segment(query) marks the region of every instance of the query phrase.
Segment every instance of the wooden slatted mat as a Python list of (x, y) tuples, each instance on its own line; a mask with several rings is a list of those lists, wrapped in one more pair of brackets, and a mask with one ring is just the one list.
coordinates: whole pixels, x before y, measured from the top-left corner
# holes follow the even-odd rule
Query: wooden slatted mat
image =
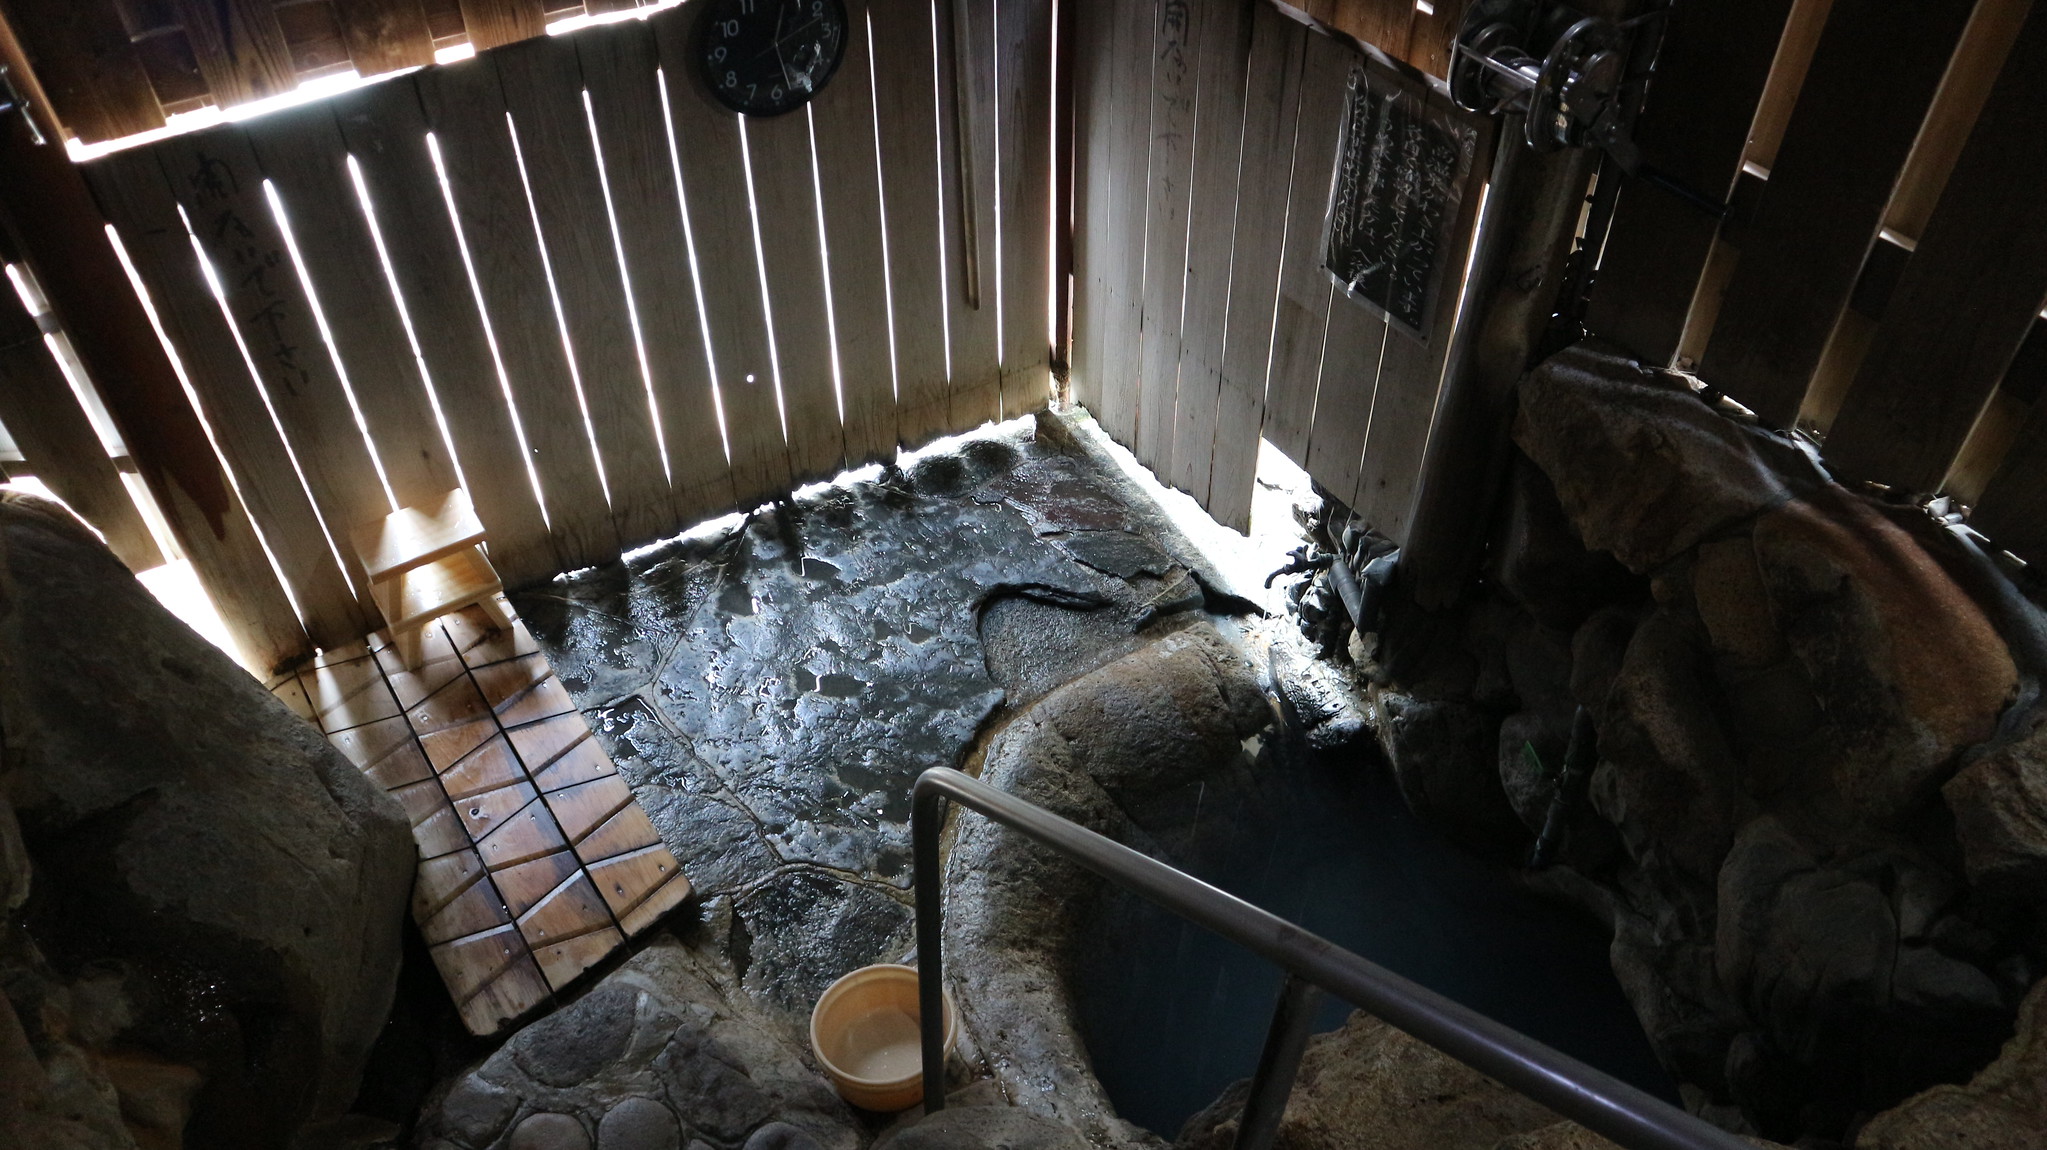
[(274, 681), (272, 693), (325, 732), (332, 743), (406, 810), (421, 857), (412, 903), (413, 914), (468, 1028), (478, 1035), (494, 1034), (562, 990), (580, 974), (688, 899), (693, 888), (522, 623), (498, 632), (475, 607), (430, 624), (418, 668), (406, 669), (383, 634), (325, 653), (310, 666)]

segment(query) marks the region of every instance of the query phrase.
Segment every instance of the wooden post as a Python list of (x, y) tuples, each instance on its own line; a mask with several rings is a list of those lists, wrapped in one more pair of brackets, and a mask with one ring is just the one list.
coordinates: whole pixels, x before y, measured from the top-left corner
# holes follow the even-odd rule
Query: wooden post
[(1508, 440), (1516, 387), (1546, 329), (1597, 152), (1581, 149), (1539, 155), (1524, 152), (1518, 119), (1504, 120), (1465, 303), (1417, 488), (1409, 536), (1401, 555), (1401, 583), (1424, 608), (1437, 609), (1455, 604), (1469, 582), (1509, 453)]
[(1054, 257), (1053, 281), (1055, 326), (1052, 353), (1052, 371), (1062, 383), (1069, 377), (1071, 361), (1072, 319), (1071, 313), (1074, 263), (1073, 225), (1076, 109), (1074, 74), (1077, 65), (1075, 0), (1055, 0), (1053, 35), (1057, 73), (1054, 79), (1053, 131), (1055, 152)]

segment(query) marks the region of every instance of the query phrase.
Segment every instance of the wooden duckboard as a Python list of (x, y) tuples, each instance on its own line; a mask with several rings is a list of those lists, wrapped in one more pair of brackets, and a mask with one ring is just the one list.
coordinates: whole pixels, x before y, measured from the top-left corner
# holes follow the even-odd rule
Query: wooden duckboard
[(309, 666), (273, 681), (272, 693), (325, 733), (333, 744), (406, 810), (420, 855), (412, 912), (468, 1029), (481, 1037), (505, 1030), (690, 897), (693, 888), (523, 625), (495, 632), (480, 609), (472, 607), (428, 624), (418, 668), (405, 669), (385, 634), (326, 652)]

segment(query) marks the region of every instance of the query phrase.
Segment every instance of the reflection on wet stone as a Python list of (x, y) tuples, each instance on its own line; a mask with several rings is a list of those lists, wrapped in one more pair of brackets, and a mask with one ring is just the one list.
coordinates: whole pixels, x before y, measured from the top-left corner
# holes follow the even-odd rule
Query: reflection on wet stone
[(862, 965), (895, 961), (910, 947), (913, 930), (911, 908), (876, 889), (815, 871), (792, 870), (740, 898), (734, 932), (743, 930), (747, 939), (743, 983), (751, 993), (806, 1017), (818, 996), (835, 978)]
[(651, 703), (636, 695), (614, 703), (587, 709), (586, 717), (593, 731), (603, 738), (615, 764), (635, 791), (651, 784), (694, 793), (712, 793), (724, 786), (715, 772), (695, 754), (687, 742), (664, 728)]
[(705, 897), (730, 892), (772, 870), (780, 861), (761, 836), (760, 828), (751, 814), (724, 801), (657, 785), (648, 787), (635, 786), (636, 797), (697, 891)]
[(1140, 574), (1163, 578), (1172, 568), (1172, 560), (1154, 544), (1141, 536), (1122, 531), (1083, 531), (1057, 537), (1053, 541), (1059, 549), (1080, 562), (1105, 573), (1127, 579)]
[[(909, 884), (909, 788), (928, 767), (960, 765), (978, 729), (1005, 700), (1004, 687), (1070, 669), (1062, 665), (996, 682), (983, 655), (980, 614), (989, 603), (1023, 589), (1038, 599), (1090, 609), (1087, 627), (1126, 637), (1157, 593), (1129, 583), (1172, 582), (1180, 569), (1152, 541), (1129, 530), (1133, 516), (1072, 459), (1012, 428), (972, 439), (884, 478), (824, 489), (759, 511), (724, 533), (672, 542), (628, 562), (588, 571), (515, 597), (515, 603), (694, 882), (709, 892), (758, 881), (782, 863), (810, 863), (906, 888)], [(756, 833), (739, 834), (738, 818), (751, 819)]]

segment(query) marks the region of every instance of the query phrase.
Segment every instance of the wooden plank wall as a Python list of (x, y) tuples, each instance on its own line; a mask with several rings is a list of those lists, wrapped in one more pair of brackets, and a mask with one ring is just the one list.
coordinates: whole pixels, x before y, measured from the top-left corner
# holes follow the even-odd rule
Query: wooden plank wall
[[(743, 122), (702, 91), (690, 61), (696, 7), (529, 40), (302, 107), (120, 151), (84, 166), (88, 182), (128, 251), (315, 645), (335, 646), (378, 625), (348, 540), (353, 527), (462, 482), (472, 493), (494, 563), (511, 586), (614, 558), (622, 550), (996, 416), (1028, 413), (1050, 401), (1050, 2), (961, 0), (961, 66), (974, 77), (956, 107), (939, 82), (951, 75), (950, 25), (920, 0), (849, 0), (854, 41), (835, 81), (802, 112)], [(975, 237), (982, 284), (978, 306), (965, 294), (958, 210), (970, 198), (986, 211)], [(953, 148), (981, 138), (964, 170)]]
[[(1675, 14), (1643, 120), (1645, 158), (1708, 198), (1731, 197), (1722, 222), (1639, 180), (1623, 188), (1587, 323), (1654, 362), (1686, 366), (1776, 427), (1796, 427), (1816, 439), (1837, 477), (1916, 495), (1948, 494), (1973, 508), (1972, 524), (2023, 559), (2047, 563), (2047, 414), (2039, 402), (2040, 356), (2024, 349), (2047, 346), (2047, 162), (2037, 144), (2047, 126), (2047, 7), (2032, 0), (1936, 0), (1902, 5), (1862, 0), (1756, 0), (1756, 19), (1689, 22)], [(1736, 126), (1747, 127), (1746, 144), (1735, 150)], [(1766, 78), (1753, 65), (1772, 59)]]
[(163, 555), (121, 477), (117, 464), (81, 403), (74, 396), (57, 357), (59, 336), (46, 336), (36, 316), (16, 304), (12, 288), (0, 300), (0, 423), (24, 458), (14, 469), (35, 477), (103, 535), (110, 549), (132, 570), (139, 572), (162, 564)]
[[(1348, 298), (1322, 268), (1321, 242), (1351, 71), (1388, 66), (1265, 0), (1150, 0), (1082, 8), (1078, 31), (1073, 382), (1075, 395), (1164, 482), (1193, 494), (1221, 522), (1247, 530), (1259, 440), (1267, 439), (1368, 520), (1400, 538), (1404, 534), (1450, 336), (1456, 274), (1426, 343), (1389, 326), (1382, 314)], [(1408, 19), (1387, 54), (1411, 57), (1435, 32), (1415, 38)], [(1461, 262), (1478, 197), (1475, 183), (1463, 202), (1456, 249)]]

